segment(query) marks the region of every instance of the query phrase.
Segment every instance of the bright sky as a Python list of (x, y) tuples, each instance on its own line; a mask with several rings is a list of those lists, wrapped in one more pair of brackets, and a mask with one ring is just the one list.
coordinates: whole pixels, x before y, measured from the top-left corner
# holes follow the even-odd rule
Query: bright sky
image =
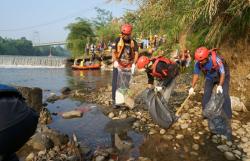
[(136, 10), (136, 4), (132, 5), (127, 2), (118, 3), (114, 0), (110, 3), (106, 3), (106, 0), (0, 0), (0, 37), (16, 38), (25, 37), (30, 40), (33, 40), (43, 42), (63, 41), (67, 38), (68, 31), (64, 29), (68, 24), (74, 22), (75, 18), (78, 17), (86, 18), (90, 19), (96, 17), (96, 12), (93, 7), (98, 7), (104, 9), (112, 11), (113, 16), (117, 17), (122, 16), (124, 12), (128, 9)]

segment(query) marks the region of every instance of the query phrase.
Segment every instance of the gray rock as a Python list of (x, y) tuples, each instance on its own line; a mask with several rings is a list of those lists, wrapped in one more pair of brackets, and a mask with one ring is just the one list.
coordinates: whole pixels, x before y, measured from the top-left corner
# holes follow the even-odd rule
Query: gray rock
[(16, 87), (17, 89), (22, 95), (25, 99), (25, 101), (28, 105), (28, 106), (32, 108), (38, 112), (40, 112), (42, 108), (43, 104), (42, 106), (42, 89), (38, 88), (21, 87)]
[(153, 135), (157, 133), (158, 132), (154, 129), (150, 129), (149, 134), (149, 135)]
[(200, 155), (196, 152), (192, 152), (194, 151), (190, 152), (190, 154), (194, 156), (196, 156)]
[(195, 151), (199, 150), (199, 145), (197, 144), (193, 144), (192, 147), (192, 149), (197, 150)]
[(248, 142), (248, 138), (246, 137), (242, 137), (241, 140), (243, 143), (247, 143)]
[(60, 99), (60, 97), (55, 95), (54, 93), (53, 95), (49, 96), (46, 101), (50, 103), (54, 103), (56, 101)]
[(217, 147), (221, 152), (225, 152), (229, 151), (229, 147), (226, 145), (218, 145)]
[(121, 114), (120, 117), (122, 119), (126, 119), (127, 118), (127, 114)]
[(232, 96), (230, 96), (232, 109), (235, 111), (240, 112), (247, 112), (248, 111), (246, 107), (243, 102), (240, 101), (240, 98)]
[(165, 135), (164, 134), (163, 139), (171, 141), (174, 137), (171, 135)]
[(177, 134), (176, 137), (176, 139), (180, 139), (179, 140), (184, 138), (184, 135), (180, 134)]
[(33, 161), (33, 160), (35, 156), (33, 152), (31, 153), (26, 157), (25, 161)]
[(160, 134), (164, 135), (166, 132), (166, 130), (165, 129), (161, 129), (160, 132)]
[(105, 157), (103, 156), (97, 156), (95, 159), (95, 161), (104, 161), (105, 159)]
[(233, 145), (231, 141), (227, 141), (226, 144), (227, 145), (230, 147)]
[(36, 133), (38, 134), (35, 134), (27, 144), (37, 150), (42, 150), (49, 149), (53, 148), (54, 145), (52, 141), (46, 136), (40, 133)]
[(46, 154), (46, 150), (42, 150), (44, 151), (39, 151), (38, 154), (38, 156), (42, 156)]
[(232, 151), (235, 155), (236, 154), (240, 156), (243, 154), (238, 150), (234, 150)]
[(133, 146), (132, 139), (128, 138), (123, 139), (122, 135), (115, 134), (115, 147), (121, 151), (126, 151), (132, 148)]
[(194, 141), (195, 140), (199, 140), (200, 138), (200, 136), (196, 134), (193, 136)]
[(140, 127), (140, 122), (136, 121), (138, 122), (134, 122), (133, 125), (133, 126), (137, 128)]
[(187, 129), (188, 128), (188, 124), (181, 124), (181, 129)]
[(226, 159), (231, 161), (236, 160), (236, 158), (233, 153), (229, 152), (225, 152), (224, 155)]
[(190, 119), (190, 115), (188, 113), (184, 113), (181, 117), (181, 119), (185, 120), (189, 120)]
[(71, 90), (69, 87), (64, 87), (60, 90), (63, 95), (67, 95), (70, 94)]
[(52, 150), (50, 151), (49, 152), (49, 156), (53, 158), (54, 156), (55, 158), (56, 153)]
[(250, 79), (250, 75), (249, 73), (246, 77), (249, 81)]
[(113, 112), (112, 112), (110, 113), (109, 113), (108, 117), (111, 118), (113, 118), (115, 116)]

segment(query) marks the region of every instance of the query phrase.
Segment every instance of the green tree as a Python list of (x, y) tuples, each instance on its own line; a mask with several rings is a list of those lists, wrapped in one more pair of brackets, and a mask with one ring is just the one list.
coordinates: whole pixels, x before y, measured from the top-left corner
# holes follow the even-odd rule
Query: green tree
[(112, 13), (113, 12), (104, 9), (96, 8), (95, 8), (97, 12), (97, 16), (92, 22), (95, 27), (96, 30), (95, 31), (97, 37), (97, 41), (104, 41), (102, 42), (109, 43), (107, 42), (112, 41), (116, 38), (120, 32), (120, 24), (118, 20), (113, 18)]
[(110, 23), (113, 19), (112, 12), (107, 10), (96, 7), (95, 8), (95, 9), (97, 13), (97, 17), (95, 19), (94, 17), (93, 23), (97, 30), (103, 27), (104, 27)]
[(71, 54), (72, 57), (83, 56), (84, 54), (85, 45), (88, 43), (92, 42), (94, 37), (95, 36), (90, 22), (81, 18), (76, 18), (77, 22), (69, 24), (66, 28), (66, 29), (70, 30), (70, 33), (68, 34), (67, 41), (68, 42), (67, 47), (70, 50)]

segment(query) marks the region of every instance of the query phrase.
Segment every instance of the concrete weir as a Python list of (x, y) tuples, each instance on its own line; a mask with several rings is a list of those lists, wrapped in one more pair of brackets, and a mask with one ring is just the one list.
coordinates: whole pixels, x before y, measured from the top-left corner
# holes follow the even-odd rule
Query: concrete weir
[(65, 57), (58, 57), (54, 56), (50, 57), (42, 56), (17, 56), (1, 55), (0, 58), (0, 67), (7, 67), (5, 68), (12, 67), (21, 67), (26, 68), (31, 67), (33, 68), (38, 67), (57, 68), (64, 68), (66, 64), (67, 60), (67, 58)]

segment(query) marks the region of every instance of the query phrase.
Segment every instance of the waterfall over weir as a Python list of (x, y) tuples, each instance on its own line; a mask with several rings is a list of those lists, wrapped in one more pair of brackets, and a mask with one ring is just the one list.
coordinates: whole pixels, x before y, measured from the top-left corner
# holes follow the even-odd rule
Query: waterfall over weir
[(51, 56), (53, 57), (39, 56), (14, 56), (0, 55), (0, 67), (5, 68), (14, 68), (18, 67), (23, 68), (64, 68), (66, 64), (66, 57), (59, 57)]

